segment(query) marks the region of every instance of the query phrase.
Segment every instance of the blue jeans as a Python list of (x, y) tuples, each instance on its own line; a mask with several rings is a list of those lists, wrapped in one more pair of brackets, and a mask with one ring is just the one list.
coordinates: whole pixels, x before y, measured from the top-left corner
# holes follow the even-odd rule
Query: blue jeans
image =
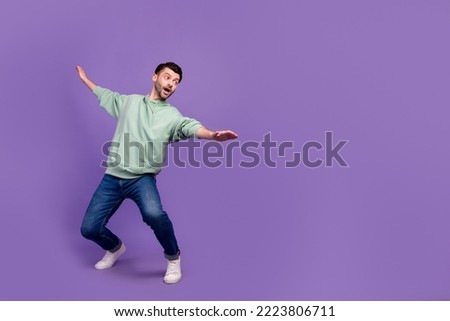
[(179, 255), (179, 250), (174, 232), (173, 226), (166, 212), (163, 210), (154, 175), (146, 174), (134, 179), (123, 179), (107, 174), (105, 174), (94, 194), (87, 209), (82, 223), (81, 230), (82, 235), (86, 238), (93, 241), (105, 250), (112, 252), (118, 251), (122, 243), (121, 240), (106, 227), (109, 220), (126, 198), (133, 200), (138, 206), (144, 222), (151, 227), (155, 234), (157, 239), (163, 248), (165, 257), (170, 260), (176, 259)]

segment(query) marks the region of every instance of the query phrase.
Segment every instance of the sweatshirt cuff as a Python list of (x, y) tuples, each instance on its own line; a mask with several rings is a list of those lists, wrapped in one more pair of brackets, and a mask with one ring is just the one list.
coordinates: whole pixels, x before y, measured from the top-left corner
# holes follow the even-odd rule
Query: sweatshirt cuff
[(93, 90), (93, 92), (98, 98), (101, 95), (104, 90), (104, 88), (98, 85), (96, 85)]
[(199, 123), (199, 124), (194, 125), (192, 128), (193, 132), (194, 132), (192, 136), (193, 137), (196, 139), (198, 139), (198, 134), (197, 136), (198, 131), (202, 126), (203, 128), (203, 125)]

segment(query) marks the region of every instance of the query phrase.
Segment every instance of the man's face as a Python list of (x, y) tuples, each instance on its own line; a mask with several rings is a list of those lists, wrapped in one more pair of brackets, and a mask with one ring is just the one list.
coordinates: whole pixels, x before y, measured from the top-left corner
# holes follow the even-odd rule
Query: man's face
[(152, 79), (154, 83), (155, 95), (156, 93), (156, 99), (165, 100), (171, 96), (175, 91), (180, 80), (180, 76), (176, 73), (170, 69), (166, 67), (157, 74), (154, 74)]

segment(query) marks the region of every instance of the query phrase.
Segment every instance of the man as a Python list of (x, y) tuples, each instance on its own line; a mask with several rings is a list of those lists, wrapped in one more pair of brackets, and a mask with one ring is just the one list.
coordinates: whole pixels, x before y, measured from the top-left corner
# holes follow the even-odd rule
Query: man
[(80, 79), (98, 98), (101, 106), (118, 121), (110, 151), (106, 172), (94, 194), (84, 216), (81, 228), (81, 232), (84, 237), (95, 242), (106, 251), (102, 259), (94, 265), (96, 269), (106, 269), (112, 267), (118, 258), (125, 252), (126, 248), (120, 239), (105, 226), (126, 197), (132, 200), (137, 204), (144, 221), (154, 232), (157, 239), (163, 248), (165, 257), (169, 260), (163, 281), (168, 284), (177, 283), (181, 278), (180, 253), (172, 223), (161, 204), (155, 178), (163, 166), (168, 143), (192, 137), (220, 141), (237, 138), (236, 134), (231, 130), (212, 131), (204, 127), (196, 120), (182, 116), (180, 112), (166, 101), (176, 90), (182, 79), (182, 69), (172, 61), (158, 65), (152, 77), (153, 85), (149, 95), (122, 95), (96, 85), (89, 79), (81, 66), (76, 66)]

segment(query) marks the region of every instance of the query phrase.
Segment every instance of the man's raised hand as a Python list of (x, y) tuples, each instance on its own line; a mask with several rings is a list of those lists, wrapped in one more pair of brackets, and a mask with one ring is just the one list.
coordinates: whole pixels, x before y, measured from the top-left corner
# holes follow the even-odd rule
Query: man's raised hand
[(93, 91), (96, 86), (96, 84), (89, 80), (87, 76), (85, 71), (84, 70), (81, 66), (77, 65), (76, 68), (76, 69), (78, 73), (80, 78), (87, 87), (92, 91)]

